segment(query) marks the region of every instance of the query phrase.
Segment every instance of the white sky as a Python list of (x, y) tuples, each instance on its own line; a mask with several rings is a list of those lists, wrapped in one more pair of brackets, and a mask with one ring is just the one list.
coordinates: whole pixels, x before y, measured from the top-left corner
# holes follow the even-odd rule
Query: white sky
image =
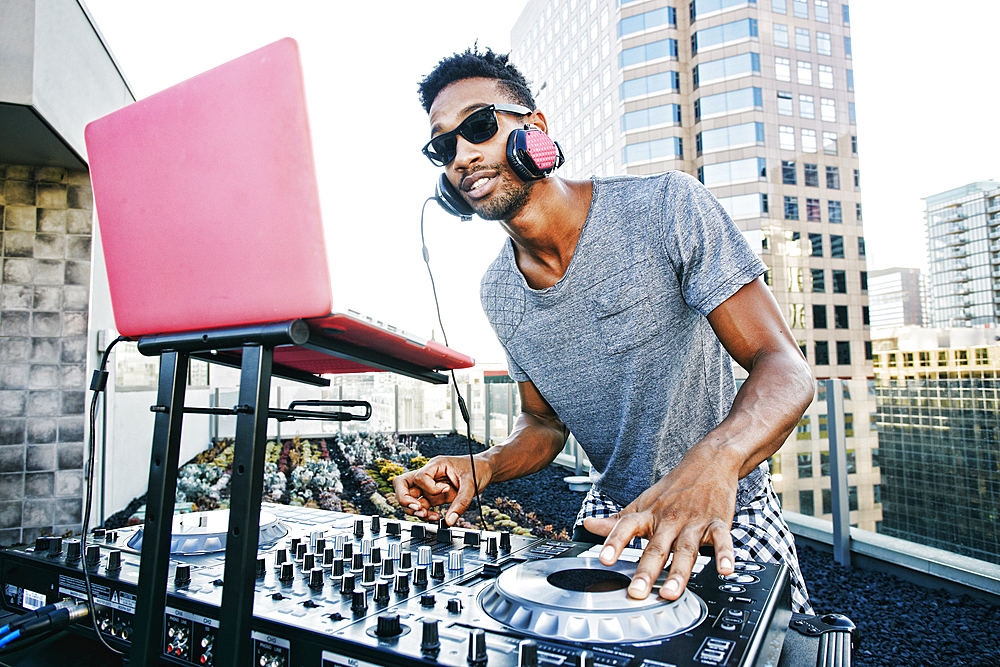
[[(478, 42), (499, 52), (508, 52), (510, 31), (526, 2), (521, 1), (480, 3), (451, 0), (386, 0), (376, 3), (316, 0), (253, 1), (245, 0), (85, 0), (138, 99), (147, 96), (282, 37), (293, 36), (301, 47), (315, 156), (337, 305), (354, 308), (423, 336), (438, 330), (430, 286), (420, 253), (419, 214), (439, 172), (418, 152), (428, 135), (427, 119), (416, 98), (416, 84), (441, 58)], [(995, 29), (1000, 23), (1000, 4), (994, 0), (964, 0), (948, 7), (927, 1), (854, 0), (851, 7), (861, 179), (869, 269), (926, 265), (922, 198), (977, 180), (1000, 179), (996, 80)], [(479, 305), (478, 280), (505, 238), (496, 223), (479, 220), (463, 223), (428, 205), (425, 230), (450, 345), (486, 363), (505, 361)]]

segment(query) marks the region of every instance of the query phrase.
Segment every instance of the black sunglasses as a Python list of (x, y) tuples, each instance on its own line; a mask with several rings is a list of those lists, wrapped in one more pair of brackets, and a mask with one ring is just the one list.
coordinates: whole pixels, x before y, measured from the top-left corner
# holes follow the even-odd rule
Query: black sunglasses
[(422, 152), (434, 165), (443, 167), (450, 163), (455, 157), (457, 153), (457, 137), (460, 135), (469, 142), (475, 144), (483, 143), (491, 138), (497, 133), (499, 125), (495, 112), (500, 112), (518, 115), (527, 115), (533, 112), (529, 109), (519, 105), (494, 104), (482, 108), (475, 111), (463, 120), (454, 130), (441, 134), (433, 138), (423, 147)]

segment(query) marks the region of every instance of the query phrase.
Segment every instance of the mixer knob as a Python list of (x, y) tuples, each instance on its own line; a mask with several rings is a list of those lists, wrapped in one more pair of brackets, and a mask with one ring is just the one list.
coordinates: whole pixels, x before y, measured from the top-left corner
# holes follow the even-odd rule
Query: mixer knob
[(375, 633), (377, 637), (394, 637), (400, 635), (402, 631), (399, 614), (383, 614), (378, 617)]
[(41, 554), (48, 551), (49, 546), (49, 537), (37, 537), (35, 542), (34, 551), (37, 554)]
[(89, 566), (95, 566), (99, 564), (100, 560), (100, 547), (96, 545), (88, 545), (85, 552), (85, 563)]
[(381, 548), (377, 546), (372, 546), (369, 561), (376, 565), (380, 565), (382, 561), (382, 557)]
[(67, 562), (75, 562), (81, 559), (81, 544), (79, 540), (67, 540), (66, 545), (66, 549), (67, 553), (66, 558)]
[(306, 553), (303, 558), (302, 571), (305, 572), (309, 572), (314, 569), (315, 565), (315, 554), (311, 553)]
[(344, 533), (339, 533), (333, 536), (333, 546), (335, 551), (339, 552), (343, 551), (347, 537)]
[(292, 582), (294, 579), (294, 564), (290, 562), (281, 563), (281, 567), (279, 577), (279, 581), (286, 583)]
[(449, 552), (448, 559), (448, 569), (452, 571), (461, 571), (464, 566), (463, 552), (459, 550), (454, 550)]
[(443, 560), (434, 560), (432, 564), (431, 573), (431, 577), (435, 579), (443, 579), (445, 575), (445, 565)]
[(275, 567), (280, 569), (281, 564), (287, 561), (288, 557), (288, 553), (287, 549), (279, 549), (275, 554)]
[(49, 539), (48, 546), (48, 556), (53, 557), (60, 555), (62, 552), (62, 537), (53, 537)]
[(422, 652), (436, 652), (440, 647), (438, 628), (438, 620), (425, 619), (423, 622), (423, 627), (421, 645)]
[(308, 551), (309, 544), (303, 542), (298, 544), (296, 548), (296, 554), (295, 559), (301, 561)]
[(117, 531), (107, 531), (105, 534), (105, 544), (114, 544), (117, 540)]
[(301, 538), (295, 537), (297, 538), (291, 538), (289, 545), (289, 550), (292, 555), (297, 554), (298, 547), (301, 542)]
[(481, 539), (480, 533), (477, 531), (465, 531), (463, 542), (465, 546), (477, 548), (480, 545)]
[(380, 523), (380, 515), (372, 515), (370, 522), (370, 529), (373, 534), (379, 534), (381, 530)]
[(428, 582), (428, 575), (427, 568), (425, 566), (416, 568), (414, 581), (415, 585), (420, 586), (426, 586)]
[(314, 552), (316, 551), (317, 540), (322, 539), (324, 534), (323, 530), (318, 530), (314, 531), (311, 531), (309, 539), (310, 550)]
[(523, 640), (519, 643), (518, 652), (518, 667), (538, 667), (537, 648), (537, 643), (532, 640)]
[(410, 534), (411, 540), (423, 540), (426, 536), (426, 530), (424, 525), (421, 524), (411, 525)]
[(401, 554), (400, 559), (400, 565), (401, 569), (408, 570), (412, 568), (412, 552), (406, 551)]
[(390, 579), (394, 576), (394, 561), (390, 559), (387, 559), (381, 562), (381, 575), (383, 578)]
[(511, 551), (511, 536), (509, 532), (500, 532), (500, 549), (504, 551)]
[(318, 537), (315, 542), (313, 549), (313, 553), (319, 554), (323, 553), (326, 548), (326, 541), (325, 537)]
[(432, 549), (428, 546), (420, 546), (417, 551), (417, 566), (425, 566), (430, 565), (432, 558)]
[(462, 604), (460, 598), (452, 598), (447, 601), (447, 609), (449, 613), (453, 614), (457, 614), (461, 613), (462, 608)]
[(487, 555), (494, 556), (498, 555), (498, 538), (495, 536), (490, 536), (487, 541)]
[(116, 571), (121, 569), (121, 552), (115, 548), (108, 551), (108, 562), (106, 568), (107, 571)]
[(354, 523), (354, 535), (359, 538), (363, 537), (365, 533), (364, 523), (364, 519), (356, 519)]
[(388, 545), (387, 558), (394, 561), (400, 561), (400, 546), (398, 542), (393, 542)]
[(389, 582), (384, 580), (380, 580), (376, 583), (375, 594), (375, 602), (384, 603), (388, 602), (390, 598), (389, 591)]
[(354, 547), (353, 542), (345, 542), (343, 546), (342, 551), (343, 558), (348, 559), (352, 559), (354, 551)]
[(352, 570), (358, 572), (362, 571), (364, 566), (364, 558), (363, 554), (359, 553), (354, 553), (352, 560)]
[(355, 585), (355, 575), (351, 574), (345, 574), (342, 578), (342, 582), (341, 591), (342, 595), (350, 595), (354, 591)]
[(342, 577), (344, 573), (345, 563), (344, 559), (335, 559), (332, 565), (332, 578), (338, 578)]
[(387, 535), (394, 536), (400, 536), (401, 532), (400, 524), (396, 521), (392, 521), (387, 523), (386, 527), (386, 531)]
[(429, 593), (426, 593), (421, 596), (420, 601), (421, 606), (428, 607), (432, 607), (436, 604), (436, 599), (434, 595)]
[(183, 563), (176, 566), (175, 575), (175, 586), (179, 587), (186, 586), (190, 583), (191, 579), (190, 571), (190, 564)]
[(486, 640), (485, 632), (481, 629), (475, 629), (470, 632), (469, 641), (468, 662), (473, 665), (485, 663), (487, 659)]
[(401, 573), (396, 576), (394, 590), (398, 594), (406, 595), (409, 591), (409, 573)]
[(452, 536), (451, 529), (445, 525), (444, 527), (440, 527), (437, 532), (436, 539), (436, 543), (450, 543), (452, 540)]
[(325, 547), (323, 551), (323, 566), (331, 566), (336, 558), (336, 553), (334, 547)]
[(576, 667), (594, 667), (594, 655), (589, 651), (585, 650), (581, 650), (577, 656)]
[(352, 603), (351, 610), (357, 613), (362, 613), (366, 610), (368, 605), (367, 598), (367, 592), (363, 588), (352, 590)]
[(370, 556), (372, 548), (372, 540), (368, 538), (364, 538), (361, 543), (361, 553), (365, 556)]
[(324, 585), (324, 572), (323, 568), (312, 568), (309, 573), (309, 587), (315, 589), (321, 589)]
[(264, 577), (266, 573), (266, 560), (262, 557), (258, 557), (256, 563), (256, 578), (260, 579)]
[(368, 564), (363, 567), (362, 585), (367, 587), (374, 585), (375, 581), (375, 568), (372, 564)]
[(106, 531), (104, 528), (95, 528), (92, 530), (92, 534), (95, 539), (100, 539), (104, 538)]

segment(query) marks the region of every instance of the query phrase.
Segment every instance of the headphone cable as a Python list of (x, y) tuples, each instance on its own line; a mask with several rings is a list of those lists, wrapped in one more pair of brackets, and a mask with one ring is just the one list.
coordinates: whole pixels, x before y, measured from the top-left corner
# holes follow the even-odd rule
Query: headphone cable
[[(464, 421), (467, 427), (467, 437), (468, 451), (481, 527), (483, 531), (487, 530), (485, 519), (483, 513), (481, 496), (476, 474), (471, 431), (471, 418), (466, 404), (459, 390), (454, 370), (450, 369), (450, 374), (455, 395)], [(429, 252), (426, 245), (424, 230), (424, 216), (426, 205), (432, 201), (436, 201), (437, 197), (430, 197), (424, 203), (421, 210), (420, 223), (420, 229), (422, 249), (422, 255), (427, 268), (430, 279), (437, 317), (445, 345), (449, 346), (447, 335), (444, 327), (435, 283), (429, 259)], [(484, 384), (484, 391), (488, 390)]]

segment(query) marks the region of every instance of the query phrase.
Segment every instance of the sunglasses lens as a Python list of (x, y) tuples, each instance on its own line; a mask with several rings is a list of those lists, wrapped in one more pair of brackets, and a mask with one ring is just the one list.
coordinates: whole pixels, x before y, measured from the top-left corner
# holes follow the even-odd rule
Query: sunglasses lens
[(494, 111), (492, 107), (487, 107), (472, 114), (460, 125), (458, 129), (462, 136), (471, 143), (478, 144), (486, 141), (496, 134), (498, 127), (497, 119)]
[(455, 158), (457, 146), (457, 140), (455, 134), (449, 133), (432, 139), (425, 149), (425, 153), (430, 160), (438, 166), (444, 166)]

